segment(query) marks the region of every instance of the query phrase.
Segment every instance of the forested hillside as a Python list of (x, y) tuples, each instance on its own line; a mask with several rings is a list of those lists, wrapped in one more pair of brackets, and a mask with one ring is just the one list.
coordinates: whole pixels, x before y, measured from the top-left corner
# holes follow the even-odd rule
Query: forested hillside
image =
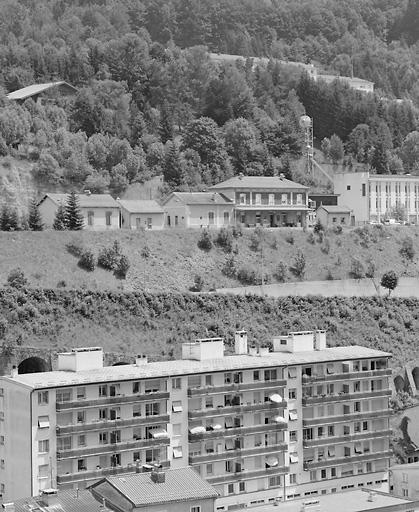
[[(269, 175), (281, 172), (297, 180), (312, 183), (297, 167), (303, 144), (297, 119), (305, 112), (314, 118), (316, 143), (332, 161), (345, 161), (355, 169), (358, 163), (371, 166), (378, 172), (419, 172), (418, 110), (419, 106), (419, 48), (417, 24), (419, 0), (277, 0), (273, 1), (237, 0), (99, 0), (66, 2), (59, 0), (20, 1), (0, 0), (0, 83), (5, 91), (0, 93), (0, 154), (32, 162), (32, 173), (42, 188), (90, 190), (97, 192), (109, 189), (114, 195), (120, 195), (130, 183), (141, 182), (163, 173), (166, 183), (161, 195), (172, 189), (198, 190), (238, 173)], [(314, 83), (291, 66), (284, 66), (272, 59), (268, 67), (252, 69), (252, 62), (217, 65), (209, 59), (208, 51), (312, 62), (324, 72), (358, 76), (375, 82), (377, 95), (362, 96), (341, 84)], [(54, 93), (40, 105), (29, 99), (21, 105), (7, 100), (4, 94), (30, 84), (62, 79), (78, 87), (77, 96), (66, 98)]]

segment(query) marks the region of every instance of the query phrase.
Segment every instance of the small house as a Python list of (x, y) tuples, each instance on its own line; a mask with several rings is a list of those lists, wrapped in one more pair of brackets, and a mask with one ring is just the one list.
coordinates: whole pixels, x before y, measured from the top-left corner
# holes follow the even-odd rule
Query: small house
[[(111, 195), (107, 194), (98, 194), (84, 193), (82, 194), (76, 194), (79, 204), (80, 210), (84, 219), (84, 229), (95, 230), (108, 230), (119, 229), (120, 226), (119, 213), (120, 208), (118, 202), (113, 199)], [(52, 228), (56, 213), (59, 207), (66, 204), (69, 194), (63, 193), (47, 193), (38, 204), (39, 211), (42, 217), (43, 222), (46, 228)]]
[(165, 218), (165, 210), (154, 200), (118, 200), (121, 210), (121, 227), (125, 229), (135, 229), (160, 230), (164, 228)]
[(346, 227), (351, 225), (351, 209), (345, 206), (331, 205), (321, 205), (316, 212), (316, 220), (320, 222), (324, 227), (333, 227), (339, 225), (342, 227)]

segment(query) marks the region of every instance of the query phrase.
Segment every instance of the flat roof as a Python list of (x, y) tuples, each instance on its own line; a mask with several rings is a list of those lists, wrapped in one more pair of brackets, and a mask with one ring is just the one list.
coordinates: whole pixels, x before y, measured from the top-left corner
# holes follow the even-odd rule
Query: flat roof
[[(412, 506), (419, 504), (419, 501), (413, 501), (407, 498), (401, 498), (385, 493), (373, 491), (373, 501), (368, 501), (370, 490), (356, 490), (317, 496), (308, 496), (303, 499), (281, 502), (277, 508), (281, 512), (302, 512), (304, 503), (306, 512), (360, 512), (378, 509), (382, 512), (387, 510), (391, 511), (400, 510), (407, 510), (406, 505)], [(272, 512), (273, 508), (271, 504), (253, 508), (257, 512)]]
[(258, 368), (308, 364), (326, 362), (385, 357), (391, 357), (390, 353), (385, 352), (360, 346), (352, 346), (348, 347), (335, 347), (312, 351), (292, 353), (282, 352), (271, 352), (264, 356), (242, 355), (227, 355), (222, 358), (199, 361), (186, 359), (155, 362), (151, 362), (138, 366), (134, 364), (113, 366), (75, 372), (69, 371), (55, 371), (23, 374), (19, 374), (13, 378), (9, 376), (1, 376), (0, 380), (19, 383), (32, 389), (51, 388), (107, 382), (146, 379), (239, 370)]

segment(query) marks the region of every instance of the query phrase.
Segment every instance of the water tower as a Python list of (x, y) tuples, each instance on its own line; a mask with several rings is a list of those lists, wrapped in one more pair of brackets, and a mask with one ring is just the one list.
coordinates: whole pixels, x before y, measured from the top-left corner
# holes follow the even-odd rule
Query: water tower
[(313, 120), (308, 115), (304, 115), (300, 117), (299, 124), (302, 129), (303, 129), (304, 133), (304, 147), (306, 158), (306, 163), (307, 173), (311, 175), (313, 174), (313, 158), (314, 154), (313, 147)]

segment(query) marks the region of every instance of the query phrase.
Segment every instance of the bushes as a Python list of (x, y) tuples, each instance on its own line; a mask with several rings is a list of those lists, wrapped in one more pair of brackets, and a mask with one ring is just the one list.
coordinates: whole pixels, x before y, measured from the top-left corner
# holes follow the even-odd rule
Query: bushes
[(258, 272), (252, 267), (248, 266), (244, 266), (239, 269), (237, 273), (237, 279), (244, 285), (256, 285), (260, 284), (261, 281), (258, 275)]
[(28, 281), (24, 274), (23, 270), (19, 268), (18, 268), (11, 270), (7, 278), (7, 284), (12, 287), (18, 289), (23, 288), (28, 285)]
[(213, 245), (212, 238), (210, 232), (206, 229), (205, 228), (202, 232), (200, 237), (197, 243), (198, 248), (207, 252), (211, 250)]
[(228, 257), (225, 262), (222, 268), (222, 273), (226, 276), (230, 278), (235, 278), (237, 273), (236, 264), (235, 260), (233, 255), (229, 257)]
[(275, 270), (274, 277), (275, 277), (277, 281), (282, 283), (286, 281), (287, 277), (287, 267), (284, 262), (280, 261)]
[(125, 254), (121, 254), (116, 268), (114, 271), (114, 273), (117, 277), (121, 279), (125, 279), (127, 274), (130, 267), (130, 263), (128, 258)]
[(92, 251), (88, 249), (85, 249), (82, 253), (81, 255), (78, 263), (79, 267), (85, 269), (83, 270), (92, 271), (95, 269), (96, 263), (96, 259)]
[(351, 265), (349, 273), (349, 276), (353, 279), (360, 279), (364, 277), (365, 275), (365, 271), (364, 266), (361, 261), (356, 258), (352, 258)]
[(79, 239), (73, 239), (73, 240), (66, 244), (66, 248), (69, 253), (74, 256), (80, 258), (82, 255), (85, 249), (83, 242)]
[(204, 284), (204, 279), (199, 275), (195, 275), (194, 278), (194, 283), (192, 287), (190, 287), (190, 291), (197, 292), (198, 292), (202, 291)]
[(402, 245), (399, 251), (399, 252), (402, 258), (407, 261), (411, 261), (414, 259), (415, 255), (415, 251), (412, 238), (408, 237), (407, 237), (402, 241)]
[(297, 254), (294, 259), (293, 265), (289, 267), (290, 272), (296, 277), (302, 280), (304, 277), (306, 264), (306, 260), (304, 255), (302, 251), (298, 251)]
[(216, 245), (224, 249), (225, 252), (230, 253), (232, 252), (233, 248), (233, 234), (231, 230), (225, 228), (221, 228), (216, 237), (215, 242)]
[(98, 266), (105, 269), (110, 271), (114, 271), (117, 269), (122, 253), (121, 248), (119, 243), (116, 239), (111, 247), (105, 247), (100, 250), (98, 257)]

